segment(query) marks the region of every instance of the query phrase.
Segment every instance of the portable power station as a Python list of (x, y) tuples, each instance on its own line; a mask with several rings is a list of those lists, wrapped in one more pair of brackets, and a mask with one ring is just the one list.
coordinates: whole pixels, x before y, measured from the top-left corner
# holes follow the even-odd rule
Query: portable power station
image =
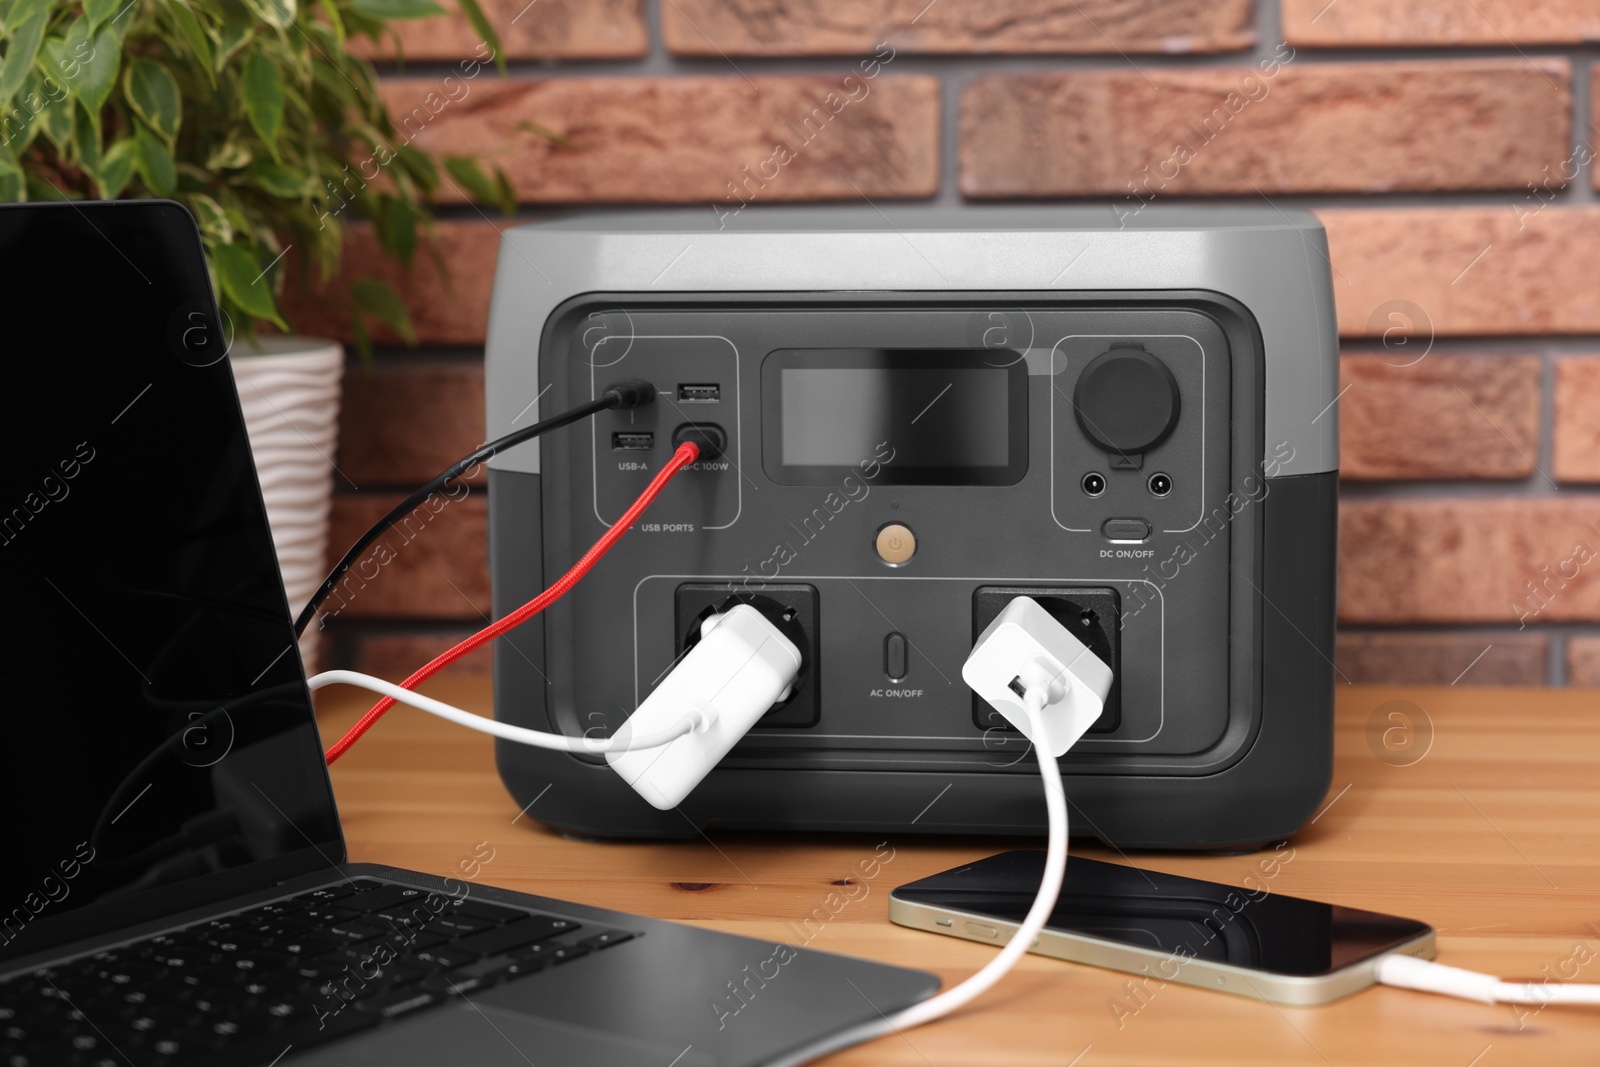
[(963, 684), (960, 669), (976, 637), (1014, 595), (1031, 595), (1115, 671), (1102, 716), (1061, 764), (1075, 832), (1123, 847), (1251, 848), (1293, 833), (1323, 798), (1331, 777), (1338, 441), (1336, 328), (1325, 231), (1312, 215), (1266, 208), (1146, 208), (1131, 216), (1091, 207), (887, 208), (601, 213), (507, 230), (499, 251), (486, 354), (489, 437), (599, 396), (612, 380), (649, 379), (660, 392), (653, 405), (609, 412), (500, 455), (490, 463), (490, 553), (497, 616), (536, 596), (620, 516), (689, 431), (723, 447), (682, 473), (594, 571), (548, 610), (496, 645), (495, 717), (518, 726), (609, 735), (694, 643), (705, 616), (747, 602), (781, 625), (805, 657), (794, 687), (677, 810), (654, 810), (597, 757), (497, 744), (501, 777), (534, 819), (590, 837), (690, 837), (707, 828), (1042, 834), (1046, 815), (1027, 741)]

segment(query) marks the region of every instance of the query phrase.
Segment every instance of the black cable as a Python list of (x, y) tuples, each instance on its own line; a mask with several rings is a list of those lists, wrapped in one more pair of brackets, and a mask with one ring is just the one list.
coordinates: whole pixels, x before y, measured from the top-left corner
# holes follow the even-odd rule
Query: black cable
[(321, 605), (337, 586), (339, 580), (373, 543), (392, 526), (452, 479), (458, 478), (474, 467), (502, 451), (605, 410), (634, 408), (652, 402), (656, 394), (655, 386), (646, 381), (619, 381), (608, 386), (600, 398), (580, 405), (484, 445), (417, 489), (359, 537), (330, 573), (295, 620), (294, 631), (297, 637), (303, 633)]

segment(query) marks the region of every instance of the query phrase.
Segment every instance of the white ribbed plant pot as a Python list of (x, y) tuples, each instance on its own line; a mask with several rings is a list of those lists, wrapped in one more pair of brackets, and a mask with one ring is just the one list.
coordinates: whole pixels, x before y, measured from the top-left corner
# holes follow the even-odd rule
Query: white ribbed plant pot
[[(341, 344), (329, 340), (292, 336), (265, 336), (237, 342), (230, 357), (291, 612), (297, 615), (325, 576), (333, 468), (344, 354)], [(301, 653), (309, 672), (317, 669), (318, 628), (313, 624), (301, 640)]]

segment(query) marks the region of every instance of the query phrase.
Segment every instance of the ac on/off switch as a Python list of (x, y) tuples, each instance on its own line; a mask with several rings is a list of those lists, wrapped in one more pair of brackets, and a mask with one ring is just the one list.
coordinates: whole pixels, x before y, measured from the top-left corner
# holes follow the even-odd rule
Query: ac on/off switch
[(886, 636), (884, 643), (884, 670), (888, 679), (893, 682), (900, 682), (908, 675), (907, 641), (904, 635), (898, 632), (892, 632)]

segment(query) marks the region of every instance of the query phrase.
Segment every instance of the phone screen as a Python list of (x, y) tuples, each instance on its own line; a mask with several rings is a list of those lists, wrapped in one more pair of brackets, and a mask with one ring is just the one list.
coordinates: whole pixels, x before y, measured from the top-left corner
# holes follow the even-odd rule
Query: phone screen
[[(1318, 977), (1388, 952), (1430, 931), (1430, 927), (1418, 921), (1273, 893), (1263, 879), (1252, 879), (1246, 887), (1231, 886), (1082, 858), (1069, 858), (1062, 892), (1048, 924), (1049, 928), (1186, 959), (1228, 964), (1282, 976)], [(893, 894), (899, 900), (1020, 923), (1036, 895), (1044, 867), (1044, 852), (1020, 849), (899, 887)]]

